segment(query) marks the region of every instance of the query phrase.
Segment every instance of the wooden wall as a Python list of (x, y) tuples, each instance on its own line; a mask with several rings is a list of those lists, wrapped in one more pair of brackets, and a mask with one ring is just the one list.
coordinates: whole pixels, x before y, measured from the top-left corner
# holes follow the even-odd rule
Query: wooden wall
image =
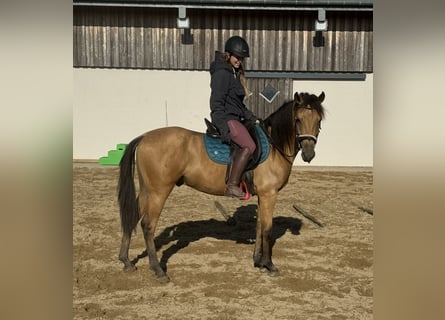
[(181, 44), (181, 36), (184, 30), (176, 28), (177, 9), (159, 8), (128, 8), (75, 6), (73, 14), (73, 63), (74, 67), (127, 68), (190, 70), (207, 70), (214, 56), (214, 51), (223, 49), (224, 41), (229, 37), (236, 34), (245, 37), (251, 47), (251, 58), (246, 60), (246, 69), (254, 71), (336, 72), (361, 72), (370, 73), (373, 69), (373, 25), (372, 12), (333, 12), (327, 11), (328, 31), (324, 32), (325, 40), (325, 47), (313, 47), (312, 39), (315, 34), (314, 25), (317, 15), (317, 11), (272, 11), (187, 9), (194, 41), (192, 45)]

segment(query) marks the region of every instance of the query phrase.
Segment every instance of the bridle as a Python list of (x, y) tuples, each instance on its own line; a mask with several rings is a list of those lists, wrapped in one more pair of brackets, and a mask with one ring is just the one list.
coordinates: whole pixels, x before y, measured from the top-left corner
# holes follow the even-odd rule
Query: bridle
[(297, 132), (296, 136), (296, 140), (301, 150), (301, 143), (303, 140), (310, 139), (314, 141), (314, 144), (318, 143), (317, 142), (317, 137), (313, 135), (307, 134), (303, 134), (299, 135)]
[[(298, 129), (297, 123), (298, 119), (296, 119), (295, 127), (295, 131), (297, 147), (297, 153), (301, 148), (301, 142), (305, 140), (309, 139), (314, 141), (314, 144), (316, 144), (318, 139), (317, 136), (309, 134), (299, 134)], [(307, 106), (300, 106), (300, 108), (304, 108), (309, 110), (313, 110), (313, 108), (309, 105), (305, 105)], [(321, 129), (321, 127), (319, 124), (319, 129)]]
[[(316, 144), (318, 139), (317, 136), (309, 134), (300, 134), (298, 131), (297, 121), (299, 121), (298, 117), (296, 120), (295, 118), (295, 126), (294, 124), (295, 130), (296, 145), (294, 153), (292, 154), (288, 154), (283, 150), (274, 142), (272, 138), (267, 132), (267, 130), (265, 130), (266, 133), (270, 142), (280, 153), (288, 162), (292, 164), (292, 160), (289, 160), (289, 158), (294, 159), (298, 153), (302, 148), (301, 143), (305, 140), (309, 139), (314, 141), (314, 144)], [(300, 108), (304, 108), (312, 110), (314, 109), (309, 105), (305, 105), (307, 106), (299, 106)], [(318, 129), (321, 129), (320, 125)]]

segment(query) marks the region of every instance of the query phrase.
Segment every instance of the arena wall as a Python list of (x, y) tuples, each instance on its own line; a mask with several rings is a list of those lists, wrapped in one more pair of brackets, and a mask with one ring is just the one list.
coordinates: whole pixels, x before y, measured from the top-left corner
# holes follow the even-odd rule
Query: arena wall
[[(73, 160), (95, 160), (107, 155), (108, 150), (113, 150), (118, 143), (127, 143), (133, 138), (146, 131), (165, 126), (180, 126), (201, 132), (205, 131), (204, 117), (209, 117), (210, 75), (205, 71), (176, 71), (135, 69), (131, 70), (126, 69), (74, 68), (73, 73), (74, 96), (73, 115)], [(310, 166), (373, 166), (373, 74), (367, 74), (364, 81), (293, 80), (293, 91), (317, 93), (324, 91), (326, 95), (325, 105), (327, 113), (316, 149), (317, 154)], [(294, 165), (306, 165), (298, 155)]]

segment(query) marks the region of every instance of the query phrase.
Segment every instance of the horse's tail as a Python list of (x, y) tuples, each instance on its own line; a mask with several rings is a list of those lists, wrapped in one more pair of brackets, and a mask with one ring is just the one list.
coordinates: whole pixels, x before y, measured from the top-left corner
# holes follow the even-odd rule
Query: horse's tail
[(136, 149), (143, 136), (139, 136), (131, 141), (127, 146), (120, 162), (120, 172), (118, 186), (118, 199), (120, 210), (120, 216), (123, 233), (129, 236), (136, 227), (139, 220), (139, 208), (135, 188), (134, 177), (135, 155)]

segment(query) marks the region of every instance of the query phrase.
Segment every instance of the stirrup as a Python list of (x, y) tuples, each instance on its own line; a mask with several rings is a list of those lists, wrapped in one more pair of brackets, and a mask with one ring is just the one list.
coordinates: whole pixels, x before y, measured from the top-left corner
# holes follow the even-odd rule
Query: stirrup
[[(230, 185), (227, 185), (224, 193), (225, 196), (235, 198), (241, 200), (249, 200), (251, 196), (250, 192), (249, 191), (245, 182), (244, 181), (240, 183), (240, 187), (239, 188), (243, 194), (242, 196), (238, 196), (232, 193), (228, 193), (227, 190), (229, 186)], [(234, 184), (232, 187), (236, 187)]]
[(240, 187), (243, 191), (245, 194), (244, 198), (241, 200), (249, 200), (251, 197), (251, 195), (248, 189), (247, 185), (245, 181), (242, 181), (240, 185)]

